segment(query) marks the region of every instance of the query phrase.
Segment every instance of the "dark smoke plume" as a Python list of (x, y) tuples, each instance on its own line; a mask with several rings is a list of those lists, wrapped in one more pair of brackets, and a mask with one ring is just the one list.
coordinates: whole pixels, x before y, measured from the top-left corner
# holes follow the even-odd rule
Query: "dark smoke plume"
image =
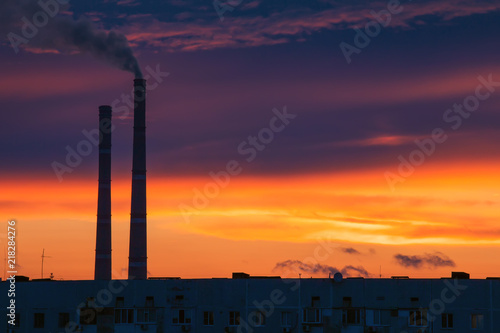
[(432, 254), (427, 253), (424, 255), (413, 255), (411, 256), (400, 254), (393, 255), (399, 265), (405, 267), (410, 267), (420, 269), (426, 264), (431, 268), (440, 267), (455, 267), (456, 265), (454, 261), (442, 253), (440, 252), (436, 252)]
[[(138, 78), (142, 78), (141, 70), (126, 37), (120, 33), (112, 31), (101, 31), (94, 29), (91, 22), (85, 19), (73, 20), (68, 17), (59, 16), (59, 12), (66, 8), (56, 0), (48, 1), (21, 0), (1, 0), (0, 5), (0, 31), (8, 38), (10, 44), (12, 39), (24, 41), (18, 45), (57, 51), (67, 53), (75, 52), (88, 53), (97, 58), (101, 59), (114, 66), (126, 71), (132, 72)], [(39, 26), (33, 25), (34, 17), (41, 18), (47, 17), (46, 23)], [(26, 27), (23, 32), (22, 28), (28, 25), (32, 25), (32, 29)], [(26, 30), (31, 34), (25, 34)], [(45, 7), (40, 5), (45, 3)]]
[(134, 73), (137, 78), (142, 78), (142, 74), (139, 67), (138, 62), (134, 55), (125, 36), (122, 34), (112, 31), (107, 32), (94, 30), (90, 22), (85, 20), (73, 21), (66, 19), (61, 19), (54, 23), (53, 36), (58, 38), (46, 41), (45, 45), (57, 49), (63, 49), (66, 45), (75, 46), (81, 53), (89, 53), (94, 56), (105, 60), (109, 63), (123, 70)]
[(288, 272), (318, 274), (329, 274), (333, 275), (338, 272), (347, 277), (352, 276), (357, 276), (370, 277), (371, 275), (368, 271), (361, 266), (356, 267), (351, 265), (345, 266), (340, 270), (335, 267), (327, 265), (307, 263), (297, 260), (288, 260), (276, 263), (275, 268), (274, 266), (273, 271), (284, 271)]
[(359, 251), (351, 247), (348, 248), (342, 247), (341, 246), (340, 251), (341, 251), (348, 254), (358, 255), (361, 254)]

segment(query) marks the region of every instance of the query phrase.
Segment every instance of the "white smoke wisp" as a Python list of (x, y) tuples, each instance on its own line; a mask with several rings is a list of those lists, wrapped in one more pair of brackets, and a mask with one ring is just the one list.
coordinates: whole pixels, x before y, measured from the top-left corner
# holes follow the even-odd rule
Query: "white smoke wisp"
[(91, 22), (85, 19), (74, 20), (68, 17), (59, 15), (60, 11), (65, 10), (67, 0), (1, 0), (0, 5), (0, 31), (9, 41), (16, 52), (19, 46), (39, 48), (45, 50), (55, 50), (61, 53), (74, 52), (87, 53), (120, 69), (134, 73), (136, 78), (142, 78), (141, 70), (125, 35), (114, 31), (105, 31), (95, 29)]

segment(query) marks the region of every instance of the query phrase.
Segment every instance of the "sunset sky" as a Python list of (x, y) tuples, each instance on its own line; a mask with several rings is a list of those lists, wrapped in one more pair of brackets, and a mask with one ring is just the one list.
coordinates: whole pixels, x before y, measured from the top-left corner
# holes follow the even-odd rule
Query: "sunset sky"
[[(325, 277), (338, 270), (347, 276), (388, 277), (395, 275), (438, 278), (456, 271), (468, 271), (473, 279), (500, 275), (498, 260), (500, 253), (500, 3), (496, 1), (404, 1), (396, 7), (395, 1), (249, 0), (222, 2), (227, 10), (219, 15), (211, 1), (110, 0), (106, 1), (75, 1), (57, 11), (57, 18), (69, 21), (85, 20), (102, 33), (113, 30), (126, 36), (147, 80), (148, 269), (150, 276), (178, 276), (184, 278), (230, 277), (232, 272), (293, 277)], [(98, 148), (85, 133), (97, 130), (99, 105), (113, 105), (112, 196), (113, 278), (126, 278), (129, 237), (133, 115), (126, 99), (131, 96), (134, 75), (60, 40), (50, 21), (16, 51), (7, 37), (11, 32), (22, 36), (23, 16), (30, 18), (43, 8), (17, 9), (14, 0), (7, 0), (0, 11), (0, 65), (1, 139), (0, 208), (3, 228), (0, 246), (6, 251), (7, 220), (17, 220), (17, 258), (20, 274), (40, 278), (42, 249), (45, 253), (44, 276), (53, 273), (56, 279), (93, 279), (94, 267), (97, 197)], [(68, 152), (91, 146), (89, 153), (68, 165)], [(237, 163), (239, 174), (224, 177), (228, 164)], [(67, 172), (55, 172), (54, 165), (65, 165)], [(261, 142), (252, 147), (251, 141), (260, 134)], [(385, 27), (374, 18), (387, 19)], [(346, 44), (352, 52), (346, 57)]]

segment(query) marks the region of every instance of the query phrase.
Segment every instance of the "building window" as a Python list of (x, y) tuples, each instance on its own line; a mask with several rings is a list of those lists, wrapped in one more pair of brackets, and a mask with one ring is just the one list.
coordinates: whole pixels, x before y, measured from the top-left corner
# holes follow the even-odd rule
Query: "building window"
[(292, 325), (292, 313), (290, 312), (281, 312), (281, 326), (284, 327), (291, 327)]
[(156, 309), (148, 308), (144, 308), (142, 309), (138, 309), (137, 312), (137, 323), (149, 323), (156, 322)]
[(59, 313), (58, 323), (58, 327), (60, 328), (64, 328), (69, 322), (70, 316), (69, 318), (69, 313)]
[(145, 307), (149, 307), (150, 308), (154, 307), (154, 297), (152, 296), (147, 296), (146, 299), (145, 303)]
[(250, 315), (249, 317), (249, 321), (251, 325), (257, 327), (266, 325), (265, 324), (265, 317), (263, 313), (259, 311), (253, 311)]
[(375, 309), (377, 310), (373, 310), (373, 317), (374, 315), (373, 321), (374, 325), (381, 326), (391, 325), (390, 324), (390, 317), (391, 315), (390, 310), (383, 310)]
[(318, 296), (313, 296), (311, 299), (311, 306), (314, 307), (320, 307), (320, 297)]
[(80, 324), (83, 325), (96, 325), (97, 319), (96, 321), (97, 315), (97, 313), (95, 308), (81, 308), (80, 311)]
[(343, 297), (343, 307), (352, 307), (352, 298), (350, 297)]
[(116, 297), (115, 306), (115, 308), (123, 308), (124, 306), (124, 297)]
[(233, 311), (229, 312), (229, 325), (232, 326), (238, 326), (240, 323), (240, 312), (236, 311)]
[(212, 311), (207, 311), (203, 312), (203, 325), (208, 326), (213, 326), (214, 324), (214, 312)]
[(321, 309), (313, 308), (308, 308), (303, 310), (303, 322), (306, 323), (321, 323)]
[(442, 328), (453, 328), (453, 314), (442, 313)]
[(409, 326), (412, 327), (423, 327), (427, 326), (427, 312), (424, 310), (413, 310), (409, 312)]
[(115, 309), (115, 322), (116, 324), (120, 324), (133, 323), (134, 321), (134, 310), (132, 309)]
[(472, 329), (481, 330), (484, 328), (484, 316), (481, 314), (472, 314), (471, 317), (471, 327)]
[(34, 328), (44, 328), (44, 313), (34, 313)]
[(344, 309), (342, 312), (342, 323), (344, 324), (348, 324), (359, 325), (361, 322), (361, 310), (359, 309)]
[(178, 310), (174, 310), (174, 312), (172, 320), (173, 324), (190, 324), (191, 322), (191, 317), (188, 310), (180, 309), (176, 309)]

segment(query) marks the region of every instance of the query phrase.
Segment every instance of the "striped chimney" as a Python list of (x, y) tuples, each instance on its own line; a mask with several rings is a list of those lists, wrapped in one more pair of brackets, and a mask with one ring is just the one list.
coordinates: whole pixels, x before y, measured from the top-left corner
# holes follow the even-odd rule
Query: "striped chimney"
[(98, 191), (97, 226), (96, 237), (95, 272), (94, 280), (111, 280), (111, 129), (111, 122), (112, 110), (109, 105), (99, 106), (99, 168)]
[(134, 79), (134, 123), (133, 146), (133, 158), (132, 181), (130, 233), (128, 279), (147, 279), (147, 233), (146, 210), (146, 140), (145, 136), (146, 80), (142, 79)]

